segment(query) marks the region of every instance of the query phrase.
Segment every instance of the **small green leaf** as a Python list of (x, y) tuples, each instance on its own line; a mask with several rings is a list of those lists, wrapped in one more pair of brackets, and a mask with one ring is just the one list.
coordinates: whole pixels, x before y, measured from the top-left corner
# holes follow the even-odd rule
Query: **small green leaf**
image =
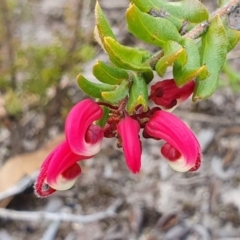
[(123, 79), (128, 79), (128, 72), (125, 70), (124, 69), (110, 66), (101, 61), (98, 61), (93, 67), (93, 75), (100, 81), (108, 84), (115, 85), (121, 83)]
[(97, 122), (96, 120), (96, 124), (103, 128), (105, 125), (108, 119), (110, 110), (109, 109), (108, 107), (102, 106), (101, 106), (103, 110), (103, 115)]
[(121, 68), (133, 70), (142, 72), (146, 72), (151, 71), (151, 67), (146, 63), (143, 62), (150, 57), (150, 54), (144, 50), (136, 49), (129, 47), (124, 46), (119, 43), (115, 40), (109, 37), (104, 37), (104, 42), (105, 48), (108, 53), (110, 60), (117, 66)]
[(163, 46), (163, 48), (164, 56), (158, 61), (155, 67), (156, 70), (159, 75), (159, 76), (163, 77), (164, 73), (165, 74), (167, 67), (171, 66), (178, 58), (180, 59), (179, 63), (182, 59), (182, 65), (184, 65), (186, 63), (187, 57), (185, 49), (179, 44), (177, 42), (169, 41)]
[(133, 80), (133, 82), (130, 89), (130, 93), (127, 105), (127, 109), (128, 113), (132, 114), (135, 110), (137, 106), (141, 105), (142, 106), (144, 111), (147, 111), (148, 109), (148, 89), (145, 80), (140, 76), (134, 75)]
[(208, 20), (209, 14), (206, 8), (200, 1), (196, 0), (182, 0), (184, 1), (172, 2), (166, 2), (163, 6), (164, 10), (168, 12), (175, 17), (188, 21), (192, 23), (199, 23), (203, 21)]
[(101, 82), (113, 85), (119, 84), (124, 79), (128, 79), (128, 73), (126, 70), (110, 66), (101, 61), (98, 61), (93, 67), (93, 75)]
[(206, 98), (213, 94), (218, 84), (219, 74), (222, 67), (226, 59), (227, 50), (228, 46), (227, 36), (222, 22), (218, 15), (212, 21), (209, 27), (207, 32), (202, 36), (202, 40), (200, 48), (201, 60), (202, 64), (206, 64), (209, 72), (209, 76), (203, 81), (199, 81), (197, 78), (196, 85), (193, 100), (202, 99)]
[(112, 91), (103, 92), (101, 93), (102, 99), (107, 101), (113, 104), (117, 103), (123, 99), (128, 95), (129, 89), (129, 82), (127, 80), (123, 80), (120, 84), (121, 85), (118, 85), (116, 89)]
[(177, 29), (171, 22), (163, 18), (159, 17), (154, 17), (142, 12), (133, 4), (132, 3), (128, 9), (127, 8), (126, 17), (129, 31), (132, 33), (138, 38), (148, 43), (161, 47), (168, 41), (170, 40), (178, 42), (181, 42), (182, 38)]
[(100, 98), (102, 97), (101, 93), (107, 91), (111, 91), (117, 88), (117, 86), (110, 85), (106, 84), (100, 84), (94, 83), (90, 81), (85, 78), (80, 74), (79, 74), (77, 78), (77, 82), (82, 91), (86, 94), (92, 97), (96, 98)]
[(240, 39), (240, 31), (238, 30), (232, 29), (226, 26), (225, 28), (227, 36), (228, 42), (228, 47), (227, 52), (229, 52), (239, 43)]
[(95, 19), (96, 23), (95, 28), (94, 34), (95, 32), (95, 37), (97, 41), (102, 47), (104, 49), (105, 49), (104, 46), (103, 38), (106, 37), (110, 37), (114, 39), (116, 39), (116, 38), (108, 22), (106, 17), (103, 12), (97, 0), (95, 8)]
[(198, 47), (194, 41), (195, 40), (189, 39), (191, 38), (186, 38), (183, 45), (186, 51), (187, 55), (187, 59), (186, 64), (183, 64), (178, 58), (175, 62), (173, 66), (173, 74), (175, 81), (178, 86), (181, 86), (192, 80), (198, 76), (199, 75), (201, 75), (201, 79), (202, 79), (207, 76), (207, 69), (205, 65), (201, 66), (200, 61), (200, 56)]
[(206, 8), (200, 1), (196, 0), (185, 0), (176, 2), (172, 2), (160, 0), (145, 0), (147, 1), (139, 0), (132, 0), (131, 2), (135, 4), (142, 12), (148, 13), (153, 16), (157, 17), (161, 17), (166, 19), (170, 21), (173, 25), (177, 27), (178, 31), (182, 27), (184, 22), (188, 22), (187, 30), (193, 28), (194, 24), (199, 23), (208, 19), (209, 14)]
[(154, 76), (154, 74), (152, 70), (151, 71), (147, 71), (142, 73), (143, 78), (144, 78), (146, 83), (148, 84), (153, 80)]

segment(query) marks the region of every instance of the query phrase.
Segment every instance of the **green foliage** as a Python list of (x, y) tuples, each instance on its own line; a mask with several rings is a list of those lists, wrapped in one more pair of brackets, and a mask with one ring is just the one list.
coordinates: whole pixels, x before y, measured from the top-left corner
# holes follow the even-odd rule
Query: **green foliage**
[(129, 81), (125, 80), (124, 80), (118, 85), (117, 85), (116, 89), (112, 91), (106, 91), (101, 93), (102, 99), (110, 103), (115, 104), (119, 102), (125, 98), (128, 94), (129, 86)]
[(93, 69), (93, 73), (96, 78), (100, 81), (104, 83), (115, 85), (121, 83), (123, 79), (128, 79), (129, 76), (127, 71), (123, 69), (115, 67), (110, 66), (101, 61), (99, 61), (94, 65)]
[(175, 62), (173, 68), (173, 74), (175, 81), (178, 86), (181, 86), (200, 75), (202, 76), (201, 79), (206, 78), (207, 74), (207, 66), (203, 64), (201, 67), (199, 50), (197, 44), (192, 39), (186, 38), (184, 41), (183, 47), (185, 48), (187, 55), (187, 61), (185, 61), (185, 59), (178, 58)]
[(101, 99), (102, 97), (102, 92), (104, 92), (114, 90), (116, 89), (116, 86), (107, 84), (104, 84), (94, 83), (90, 81), (85, 78), (84, 78), (80, 73), (77, 78), (77, 82), (82, 91), (86, 94), (92, 97)]
[(142, 106), (144, 111), (147, 111), (148, 109), (148, 90), (147, 85), (145, 81), (140, 74), (138, 77), (137, 75), (133, 75), (133, 82), (130, 88), (129, 101), (128, 99), (127, 108), (128, 112), (131, 114), (134, 112), (137, 107)]
[(179, 64), (182, 64), (182, 68), (184, 66), (187, 60), (187, 55), (184, 47), (177, 43), (178, 42), (171, 41), (169, 41), (164, 44), (163, 49), (164, 54), (162, 58), (158, 61), (155, 68), (159, 76), (163, 77), (166, 71), (167, 67), (171, 66), (178, 58), (179, 60)]
[(105, 49), (105, 45), (104, 38), (107, 37), (111, 37), (112, 39), (116, 39), (114, 34), (99, 4), (97, 0), (95, 10), (95, 22), (96, 20), (95, 29), (95, 37), (98, 42), (102, 47), (104, 49)]
[[(36, 17), (30, 12), (27, 3), (23, 6), (15, 1), (6, 1), (7, 5), (7, 16), (9, 16), (9, 26), (4, 23), (4, 18), (0, 18), (0, 40), (2, 48), (0, 48), (0, 92), (5, 100), (5, 107), (10, 115), (19, 115), (23, 109), (37, 107), (42, 110), (49, 102), (52, 96), (49, 95), (49, 90), (53, 90), (58, 87), (64, 74), (70, 78), (75, 79), (81, 64), (89, 60), (95, 55), (95, 49), (83, 40), (84, 34), (79, 28), (75, 31), (75, 24), (72, 28), (69, 24), (69, 35), (57, 33), (53, 33), (53, 41), (50, 43), (45, 43), (41, 44), (37, 43), (27, 44), (20, 39), (16, 38), (13, 27), (17, 28), (23, 24), (27, 24)], [(75, 14), (64, 15), (64, 19), (66, 25), (70, 22), (75, 22)], [(8, 40), (7, 31), (12, 31), (12, 39)], [(8, 51), (13, 51), (13, 57), (9, 61)], [(20, 17), (16, 11), (16, 7), (20, 8), (22, 14)]]
[[(226, 54), (236, 46), (240, 39), (240, 32), (228, 27), (226, 21), (226, 17), (220, 18), (217, 14), (214, 18), (209, 18), (209, 14), (205, 6), (198, 0), (185, 0), (172, 2), (163, 0), (131, 0), (130, 5), (126, 12), (126, 19), (129, 31), (135, 36), (146, 43), (159, 47), (161, 49), (156, 53), (152, 54), (144, 50), (125, 46), (118, 42), (98, 2), (95, 9), (96, 21), (95, 35), (101, 46), (105, 50), (112, 64), (108, 65), (102, 62), (98, 62), (93, 68), (93, 73), (97, 79), (104, 84), (97, 84), (88, 82), (84, 79), (79, 81), (79, 85), (85, 93), (93, 97), (100, 98), (108, 102), (116, 104), (128, 96), (127, 105), (127, 110), (131, 115), (140, 105), (147, 112), (148, 100), (148, 89), (147, 85), (152, 81), (155, 70), (159, 76), (164, 77), (166, 71), (168, 67), (172, 66), (173, 74), (176, 84), (180, 87), (192, 80), (196, 81), (193, 100), (208, 98), (214, 92), (218, 84), (218, 79), (220, 71), (226, 59)], [(190, 31), (195, 34), (183, 34)], [(199, 39), (193, 39), (187, 36), (192, 36)], [(210, 24), (206, 23), (210, 19)], [(111, 85), (115, 89), (110, 89)], [(227, 1), (223, 0), (222, 4)]]
[(121, 68), (138, 71), (142, 72), (146, 72), (151, 71), (151, 69), (149, 65), (145, 60), (149, 58), (151, 56), (147, 51), (124, 46), (122, 45), (112, 38), (108, 37), (104, 37), (104, 45), (107, 52), (111, 61), (117, 66)]
[(168, 12), (175, 17), (182, 20), (187, 21), (191, 23), (198, 23), (208, 20), (209, 15), (207, 10), (206, 8), (200, 1), (196, 0), (181, 0), (183, 1), (173, 2), (164, 1), (164, 3), (162, 7)]
[(209, 76), (203, 81), (197, 79), (196, 83), (197, 83), (193, 98), (194, 100), (206, 98), (213, 94), (218, 85), (219, 74), (224, 63), (226, 59), (228, 44), (226, 32), (222, 22), (220, 18), (217, 15), (212, 22), (206, 33), (202, 36), (200, 49), (201, 59), (201, 64), (206, 64), (209, 72)]
[(161, 0), (149, 0), (145, 1), (139, 0), (131, 0), (142, 12), (148, 13), (156, 17), (161, 17), (166, 19), (171, 22), (176, 26), (178, 30), (183, 27), (184, 23), (187, 23), (188, 30), (192, 28), (195, 24), (207, 20), (209, 16), (208, 12), (206, 8), (200, 1), (196, 0), (185, 0), (176, 2), (172, 2)]
[(22, 111), (22, 106), (21, 102), (20, 102), (17, 94), (10, 89), (9, 89), (5, 95), (5, 103), (6, 111), (11, 115), (17, 115), (21, 113)]
[(96, 125), (103, 127), (104, 127), (108, 119), (110, 110), (109, 109), (108, 107), (102, 106), (103, 112), (103, 117), (95, 123), (98, 124)]
[(135, 35), (138, 38), (148, 43), (161, 47), (163, 47), (166, 42), (170, 40), (173, 41), (177, 42), (181, 42), (182, 38), (177, 29), (171, 22), (163, 18), (159, 17), (154, 17), (148, 14), (142, 12), (138, 9), (136, 5), (132, 4), (131, 4), (126, 13), (126, 18), (128, 26), (129, 31)]
[[(140, 105), (147, 112), (148, 100), (148, 85), (154, 77), (154, 71), (163, 78), (167, 69), (172, 66), (173, 76), (177, 85), (182, 86), (191, 80), (196, 80), (193, 100), (202, 99), (210, 96), (215, 90), (218, 84), (219, 74), (226, 59), (226, 54), (236, 46), (240, 39), (240, 31), (235, 30), (228, 27), (226, 17), (209, 18), (209, 13), (203, 4), (198, 0), (169, 1), (163, 0), (132, 0), (126, 12), (126, 20), (129, 31), (136, 37), (145, 42), (159, 48), (159, 53), (151, 53), (145, 50), (126, 46), (119, 42), (114, 34), (108, 21), (98, 1), (95, 8), (95, 16), (96, 20), (95, 33), (96, 38), (109, 57), (110, 63), (106, 63), (99, 61), (93, 66), (93, 74), (101, 82), (97, 83), (89, 81), (81, 75), (77, 76), (79, 86), (87, 95), (112, 104), (117, 104), (124, 99), (128, 98), (127, 105), (127, 111), (132, 114)], [(58, 36), (58, 40), (48, 45), (38, 45), (24, 46), (19, 42), (14, 43), (15, 57), (11, 67), (4, 71), (0, 68), (1, 73), (0, 80), (1, 93), (4, 93), (7, 111), (13, 115), (20, 114), (27, 99), (31, 99), (28, 104), (37, 103), (44, 106), (49, 101), (48, 90), (57, 87), (61, 83), (62, 75), (67, 72), (69, 77), (75, 76), (79, 71), (79, 64), (92, 58), (94, 51), (92, 47), (78, 40), (73, 49), (69, 48), (70, 42), (63, 36)], [(210, 23), (205, 32), (197, 35), (197, 39), (190, 39), (183, 34), (190, 31), (199, 24), (210, 19)], [(12, 90), (12, 83), (11, 68), (22, 78), (17, 81), (16, 87)], [(9, 1), (9, 16), (14, 17), (15, 1)], [(0, 41), (4, 41), (4, 24), (0, 24)], [(237, 82), (236, 75), (232, 76), (225, 65), (224, 69), (231, 79)], [(25, 21), (32, 17), (25, 8)], [(0, 64), (3, 65), (5, 59), (1, 55)], [(84, 34), (78, 33), (76, 38), (80, 39)], [(222, 0), (219, 4), (225, 4), (227, 0)]]

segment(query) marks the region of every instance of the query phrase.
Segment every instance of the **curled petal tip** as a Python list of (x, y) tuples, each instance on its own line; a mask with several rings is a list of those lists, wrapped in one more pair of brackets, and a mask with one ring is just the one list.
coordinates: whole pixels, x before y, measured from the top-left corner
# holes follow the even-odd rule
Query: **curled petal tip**
[(139, 139), (139, 134), (140, 128), (139, 123), (135, 120), (128, 116), (119, 122), (117, 126), (117, 130), (121, 138), (122, 144), (123, 149), (126, 160), (127, 165), (129, 168), (133, 173), (137, 173), (140, 171), (141, 165), (141, 143)]
[(163, 156), (167, 161), (171, 168), (175, 170), (176, 171), (180, 172), (184, 172), (188, 171), (192, 169), (192, 166), (187, 164), (186, 159), (182, 156), (180, 152), (174, 148), (168, 143), (165, 143), (161, 149), (161, 152)]
[(91, 157), (80, 156), (72, 152), (67, 142), (65, 140), (53, 150), (48, 156), (43, 163), (39, 174), (35, 184), (35, 191), (36, 195), (40, 197), (44, 197), (48, 196), (57, 190), (65, 190), (71, 188), (80, 174), (81, 174), (81, 168), (77, 163), (78, 161), (90, 158)]
[(77, 179), (80, 175), (81, 173), (81, 169), (79, 165), (78, 164), (74, 164), (66, 170), (60, 175), (58, 177), (55, 182), (49, 183), (48, 181), (47, 183), (51, 188), (62, 191), (62, 190), (66, 190), (71, 188), (75, 183)]
[(201, 162), (201, 149), (199, 143), (196, 138), (194, 134), (182, 121), (172, 114), (165, 111), (160, 110), (155, 112), (153, 116), (150, 120), (146, 125), (145, 129), (147, 133), (151, 136), (156, 138), (160, 138), (166, 141), (161, 150), (162, 155), (166, 158), (170, 166), (175, 170), (181, 172), (189, 171), (193, 171), (199, 167)]
[(103, 130), (100, 126), (93, 125), (93, 122), (100, 119), (103, 114), (103, 110), (98, 104), (93, 101), (89, 99), (85, 99), (80, 102), (73, 107), (69, 113), (66, 121), (65, 128), (65, 132), (67, 140), (72, 151), (76, 154), (84, 156), (91, 156), (95, 154), (100, 151), (103, 137)]

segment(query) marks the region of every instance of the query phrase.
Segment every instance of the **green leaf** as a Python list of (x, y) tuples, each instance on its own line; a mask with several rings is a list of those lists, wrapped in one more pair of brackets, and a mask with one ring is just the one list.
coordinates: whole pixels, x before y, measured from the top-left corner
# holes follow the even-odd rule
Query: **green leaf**
[(192, 23), (199, 23), (203, 21), (208, 20), (209, 14), (206, 8), (200, 1), (196, 0), (182, 0), (184, 1), (172, 2), (166, 2), (163, 6), (164, 10), (168, 12), (172, 15), (180, 19), (182, 19), (188, 21)]
[(152, 70), (151, 71), (147, 71), (142, 73), (143, 78), (144, 78), (146, 83), (148, 84), (153, 80), (154, 76), (154, 74)]
[(202, 36), (202, 40), (200, 48), (201, 60), (202, 64), (206, 64), (209, 72), (209, 76), (203, 81), (199, 81), (197, 78), (195, 90), (193, 97), (193, 100), (202, 99), (206, 98), (213, 94), (218, 84), (219, 73), (226, 59), (228, 44), (226, 32), (219, 16), (216, 16), (212, 21), (209, 27), (207, 32)]
[(185, 49), (179, 44), (176, 42), (172, 41), (168, 41), (163, 47), (164, 56), (158, 61), (155, 67), (156, 70), (159, 76), (163, 77), (164, 73), (165, 74), (167, 67), (171, 66), (178, 58), (180, 59), (179, 61), (180, 63), (182, 59), (182, 65), (184, 65), (186, 63), (187, 57)]
[(108, 22), (106, 17), (103, 12), (97, 0), (95, 8), (95, 32), (94, 30), (95, 37), (97, 41), (102, 47), (104, 49), (105, 49), (104, 46), (103, 38), (106, 37), (110, 37), (114, 39), (116, 39), (116, 38)]
[(151, 71), (151, 67), (146, 63), (143, 62), (150, 57), (150, 54), (144, 50), (136, 49), (129, 47), (124, 46), (119, 43), (115, 40), (109, 37), (104, 37), (104, 42), (105, 48), (108, 53), (110, 60), (117, 66), (121, 68), (133, 70), (142, 72), (146, 72)]
[(160, 0), (145, 0), (147, 1), (139, 0), (133, 0), (130, 2), (132, 2), (143, 12), (151, 14), (152, 16), (161, 17), (166, 19), (173, 23), (173, 25), (177, 27), (177, 29), (181, 29), (182, 25), (183, 27), (183, 22), (188, 22), (187, 30), (188, 28), (188, 30), (192, 28), (194, 24), (199, 23), (208, 19), (209, 15), (209, 14), (206, 8), (200, 1), (196, 0), (185, 0), (176, 2), (172, 2)]
[(177, 29), (171, 22), (163, 18), (159, 17), (154, 17), (142, 12), (133, 4), (132, 3), (128, 9), (127, 8), (126, 17), (129, 31), (135, 35), (138, 38), (148, 43), (161, 47), (168, 41), (170, 40), (178, 42), (181, 42), (182, 38)]
[(163, 0), (131, 0), (132, 4), (133, 3), (143, 12), (149, 13), (151, 9), (161, 10), (161, 6), (163, 6), (164, 2)]
[(77, 82), (82, 91), (86, 94), (92, 97), (96, 98), (100, 98), (102, 97), (101, 93), (107, 91), (111, 91), (117, 88), (117, 86), (110, 85), (106, 84), (100, 84), (94, 83), (90, 81), (85, 78), (80, 74), (79, 74), (77, 78)]
[(103, 115), (97, 122), (96, 120), (96, 124), (102, 127), (102, 129), (105, 125), (108, 119), (110, 110), (109, 109), (108, 107), (102, 106), (101, 106), (103, 110)]
[(135, 110), (137, 106), (141, 105), (142, 106), (144, 111), (147, 111), (148, 109), (148, 89), (145, 80), (139, 75), (134, 75), (133, 80), (133, 82), (130, 89), (130, 93), (127, 105), (127, 109), (128, 113), (132, 114)]
[(227, 52), (229, 52), (237, 45), (240, 40), (240, 31), (238, 30), (232, 29), (226, 26), (225, 28), (227, 36), (228, 41), (228, 45)]
[(113, 85), (119, 84), (124, 79), (128, 79), (128, 73), (126, 70), (110, 66), (101, 61), (98, 61), (93, 67), (93, 75), (101, 82)]
[(226, 17), (222, 19), (223, 24), (227, 35), (228, 43), (228, 47), (227, 51), (229, 52), (237, 45), (240, 40), (240, 31), (233, 29), (229, 27), (228, 28)]
[(178, 86), (181, 86), (192, 80), (198, 76), (201, 75), (201, 79), (202, 79), (206, 78), (208, 74), (206, 66), (204, 65), (201, 66), (200, 61), (200, 56), (198, 47), (194, 41), (195, 40), (189, 39), (191, 38), (186, 38), (183, 45), (186, 51), (187, 55), (187, 59), (186, 64), (182, 64), (184, 63), (178, 59), (175, 62), (173, 66), (173, 74), (175, 81)]
[(118, 86), (115, 90), (111, 91), (103, 92), (101, 93), (102, 99), (107, 101), (113, 104), (117, 103), (122, 100), (128, 95), (129, 89), (129, 81), (125, 80), (123, 80)]

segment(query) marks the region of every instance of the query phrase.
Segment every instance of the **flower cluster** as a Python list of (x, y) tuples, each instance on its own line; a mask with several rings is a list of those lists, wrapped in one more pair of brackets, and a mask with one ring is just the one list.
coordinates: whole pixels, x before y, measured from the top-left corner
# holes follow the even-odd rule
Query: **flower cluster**
[[(198, 170), (201, 162), (201, 151), (200, 146), (193, 132), (179, 119), (168, 111), (187, 98), (192, 94), (194, 86), (193, 80), (181, 88), (177, 87), (173, 79), (169, 79), (157, 83), (151, 87), (149, 99), (153, 101), (157, 106), (144, 111), (142, 107), (138, 106), (130, 116), (126, 110), (127, 98), (123, 100), (118, 104), (114, 106), (104, 102), (96, 102), (90, 99), (83, 100), (74, 106), (71, 110), (66, 120), (65, 129), (66, 140), (63, 142), (52, 151), (43, 163), (39, 175), (35, 184), (35, 191), (38, 196), (42, 197), (47, 196), (58, 190), (66, 190), (73, 186), (76, 180), (81, 173), (81, 168), (79, 164), (82, 160), (89, 159), (100, 151), (103, 138), (116, 138), (118, 147), (122, 147), (128, 168), (134, 173), (139, 173), (141, 166), (141, 157), (142, 147), (140, 137), (141, 128), (143, 138), (151, 138), (164, 141), (160, 151), (163, 156), (174, 170), (181, 172)], [(108, 108), (107, 118), (104, 114), (103, 108)], [(104, 118), (104, 124), (98, 124)]]

